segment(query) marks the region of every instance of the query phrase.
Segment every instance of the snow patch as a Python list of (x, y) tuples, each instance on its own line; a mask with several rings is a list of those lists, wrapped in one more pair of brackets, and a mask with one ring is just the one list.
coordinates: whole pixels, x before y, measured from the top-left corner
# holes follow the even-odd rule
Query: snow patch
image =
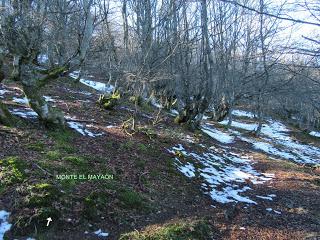
[(96, 90), (101, 91), (99, 92), (110, 93), (114, 90), (114, 86), (99, 82), (91, 80), (80, 79), (80, 82), (83, 83), (83, 84), (95, 89)]
[(276, 210), (274, 210), (271, 208), (266, 208), (266, 211), (271, 212), (273, 212), (277, 214), (281, 214), (281, 212)]
[(264, 196), (256, 195), (256, 197), (261, 199), (268, 200), (272, 201), (274, 199), (270, 196), (272, 195)]
[(10, 93), (11, 91), (3, 89), (0, 89), (0, 98), (3, 98), (3, 95), (7, 93)]
[(77, 122), (73, 121), (69, 121), (67, 122), (69, 126), (69, 127), (75, 130), (80, 133), (80, 134), (84, 136), (95, 137), (103, 135), (103, 133), (94, 133), (89, 130), (85, 128), (85, 126)]
[(28, 105), (29, 105), (29, 101), (26, 97), (22, 98), (13, 97), (13, 101), (17, 103)]
[(201, 130), (212, 138), (213, 138), (218, 141), (225, 144), (229, 144), (233, 142), (234, 141), (234, 137), (227, 133), (225, 133), (216, 129), (212, 128), (207, 125), (205, 126), (203, 125), (201, 129)]
[[(81, 78), (80, 81), (81, 83), (94, 89), (101, 92), (106, 93), (111, 93), (115, 89), (113, 85), (111, 85), (104, 83), (92, 80), (85, 79)], [(79, 71), (75, 71), (71, 73), (70, 72), (69, 76), (75, 79), (78, 79), (79, 75)]]
[(38, 118), (38, 114), (31, 109), (29, 108), (25, 108), (23, 109), (16, 109), (10, 110), (11, 113), (20, 117), (29, 119), (33, 119)]
[(232, 113), (232, 115), (240, 117), (243, 117), (254, 118), (255, 116), (253, 113), (242, 110), (233, 110)]
[(55, 102), (57, 101), (50, 96), (43, 96), (46, 102)]
[[(297, 140), (292, 138), (289, 134), (290, 134), (290, 130), (283, 124), (277, 121), (272, 120), (268, 120), (267, 123), (263, 124), (261, 131), (260, 141), (254, 138), (247, 137), (243, 137), (240, 132), (235, 131), (230, 129), (230, 131), (238, 136), (241, 140), (252, 144), (254, 148), (262, 151), (270, 155), (279, 157), (288, 160), (294, 161), (299, 163), (318, 164), (320, 163), (320, 148), (314, 146), (301, 143)], [(234, 121), (232, 125), (243, 129), (250, 130), (254, 130), (258, 124), (251, 124), (238, 122)], [(227, 125), (227, 120), (222, 123)]]
[(179, 112), (178, 111), (174, 109), (170, 109), (170, 113), (174, 116), (178, 116), (179, 114)]
[(319, 137), (320, 139), (320, 132), (312, 131), (309, 133), (311, 136)]
[[(174, 161), (178, 171), (179, 171), (189, 178), (198, 177), (202, 179), (202, 182), (200, 188), (214, 200), (221, 203), (240, 202), (251, 204), (258, 204), (248, 197), (243, 195), (246, 191), (252, 189), (247, 184), (248, 180), (254, 184), (261, 184), (272, 179), (272, 175), (260, 173), (253, 169), (252, 165), (251, 157), (242, 152), (238, 154), (222, 148), (217, 149), (212, 146), (209, 151), (201, 154), (186, 151), (183, 146), (180, 144), (168, 150), (171, 153), (176, 155), (179, 154), (183, 155), (184, 162), (180, 161), (177, 156)], [(185, 163), (187, 157), (191, 159), (194, 163), (188, 162)]]
[(9, 231), (12, 225), (12, 224), (9, 223), (8, 220), (10, 213), (3, 210), (0, 210), (0, 240), (3, 240), (4, 238), (4, 234), (8, 231)]
[(95, 234), (99, 237), (108, 237), (109, 235), (109, 233), (105, 232), (104, 232), (100, 229), (94, 232), (94, 234)]

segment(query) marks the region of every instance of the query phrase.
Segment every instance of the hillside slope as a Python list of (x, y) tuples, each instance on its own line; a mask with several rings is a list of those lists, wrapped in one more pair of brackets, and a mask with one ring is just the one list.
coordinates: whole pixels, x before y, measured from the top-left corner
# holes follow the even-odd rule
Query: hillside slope
[[(235, 119), (230, 130), (225, 127), (227, 121), (215, 123), (205, 119), (201, 130), (191, 132), (173, 123), (173, 114), (144, 103), (137, 107), (124, 96), (114, 110), (103, 110), (96, 104), (102, 86), (93, 82), (73, 83), (69, 78), (62, 78), (58, 84), (47, 86), (43, 93), (47, 101), (65, 112), (68, 128), (57, 130), (47, 129), (37, 121), (36, 114), (29, 109), (19, 87), (12, 84), (1, 85), (0, 95), (10, 107), (11, 111), (22, 120), (17, 128), (0, 127), (0, 169), (0, 238), (11, 239), (85, 239), (298, 239), (315, 239), (320, 236), (320, 142), (318, 137), (305, 134), (276, 120), (267, 119), (263, 127), (261, 136), (257, 137), (250, 132), (256, 127), (252, 113), (241, 110), (233, 111)], [(46, 227), (48, 216), (54, 220)]]

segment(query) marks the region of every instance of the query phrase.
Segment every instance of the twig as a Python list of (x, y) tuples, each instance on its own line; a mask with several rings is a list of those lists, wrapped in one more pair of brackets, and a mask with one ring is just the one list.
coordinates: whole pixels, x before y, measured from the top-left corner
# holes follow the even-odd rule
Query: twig
[(33, 165), (40, 169), (42, 171), (50, 176), (55, 176), (49, 172), (38, 165), (39, 164), (33, 163)]

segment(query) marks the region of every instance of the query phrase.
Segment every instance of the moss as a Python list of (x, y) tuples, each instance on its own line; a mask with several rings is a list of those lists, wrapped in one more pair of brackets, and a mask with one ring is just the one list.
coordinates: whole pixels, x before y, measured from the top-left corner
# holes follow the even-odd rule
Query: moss
[(35, 207), (37, 206), (42, 207), (51, 206), (54, 201), (58, 199), (61, 194), (59, 190), (53, 185), (48, 183), (40, 183), (29, 187), (28, 190), (29, 191), (27, 197), (26, 195), (25, 201), (28, 206)]
[(86, 159), (83, 158), (79, 156), (67, 156), (62, 159), (68, 162), (70, 162), (75, 165), (80, 166), (86, 165), (87, 163)]
[(138, 128), (139, 132), (140, 132), (144, 134), (149, 137), (150, 140), (156, 137), (157, 135), (157, 134), (154, 129), (147, 127), (140, 127)]
[(42, 74), (47, 75), (41, 79), (40, 78), (37, 82), (37, 87), (39, 88), (44, 86), (51, 80), (58, 78), (60, 75), (62, 73), (68, 69), (68, 67), (66, 66), (57, 66), (59, 67), (55, 67), (48, 70), (37, 70)]
[(6, 126), (13, 126), (17, 124), (18, 123), (18, 119), (12, 115), (5, 104), (3, 104), (0, 100), (0, 124), (2, 124)]
[(135, 162), (136, 167), (141, 169), (145, 169), (144, 168), (146, 164), (146, 161), (141, 159), (137, 159)]
[(26, 165), (24, 161), (23, 161), (17, 157), (13, 156), (6, 158), (2, 160), (0, 160), (0, 188), (4, 189), (5, 187), (13, 184), (22, 182), (25, 179), (26, 175), (24, 171), (26, 169)]
[(145, 153), (148, 152), (148, 146), (144, 144), (140, 143), (137, 145), (138, 150)]
[(142, 106), (143, 104), (143, 98), (139, 95), (135, 95), (137, 96), (131, 96), (129, 99), (129, 101), (133, 103), (138, 106)]
[(201, 240), (212, 239), (212, 235), (210, 225), (205, 221), (198, 221), (186, 222), (180, 221), (182, 222), (171, 224), (167, 224), (163, 226), (148, 226), (145, 230), (141, 231), (136, 231), (129, 233), (121, 235), (120, 240), (175, 240), (179, 239), (180, 240)]
[(84, 207), (83, 214), (85, 218), (89, 219), (93, 219), (97, 217), (105, 209), (108, 204), (109, 200), (109, 194), (105, 192), (92, 192), (87, 196), (85, 197), (83, 201)]
[(62, 155), (59, 150), (55, 150), (53, 151), (48, 151), (46, 154), (47, 158), (51, 160), (58, 160), (60, 159)]
[(133, 190), (129, 189), (123, 189), (119, 191), (118, 196), (122, 206), (126, 208), (133, 209), (139, 209), (141, 210), (147, 208), (146, 201), (139, 193)]
[(154, 108), (151, 104), (152, 103), (149, 103), (143, 102), (140, 107), (141, 107), (142, 110), (148, 112), (153, 112)]
[(129, 141), (122, 143), (121, 142), (120, 149), (125, 150), (131, 150), (133, 149), (135, 144), (134, 143), (133, 141), (129, 140)]
[(49, 136), (54, 140), (56, 144), (56, 148), (70, 154), (75, 152), (76, 150), (71, 144), (73, 140), (74, 136), (74, 134), (72, 131), (68, 130), (58, 129), (58, 130), (49, 132)]
[(105, 95), (100, 95), (98, 101), (99, 106), (107, 110), (112, 110), (118, 103), (121, 96), (119, 91), (115, 91), (111, 95), (103, 94)]
[[(30, 235), (34, 234), (35, 228), (37, 234), (41, 234), (43, 232), (48, 231), (48, 229), (54, 227), (57, 223), (61, 215), (61, 214), (58, 210), (53, 207), (42, 207), (38, 208), (35, 208), (32, 214), (28, 215), (18, 215), (12, 228), (12, 233), (15, 235), (21, 235), (23, 236)], [(54, 220), (53, 221), (47, 228), (46, 224), (46, 220), (49, 216), (50, 217)]]
[(74, 189), (75, 185), (76, 187), (79, 182), (79, 180), (70, 179), (66, 179), (62, 181), (61, 180), (61, 184), (64, 189), (64, 190), (69, 191), (73, 189)]

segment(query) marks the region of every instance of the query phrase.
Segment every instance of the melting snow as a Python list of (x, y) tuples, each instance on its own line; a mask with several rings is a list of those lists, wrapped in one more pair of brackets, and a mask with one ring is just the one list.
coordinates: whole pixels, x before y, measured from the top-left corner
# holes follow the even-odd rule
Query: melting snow
[(70, 127), (70, 128), (74, 129), (82, 135), (84, 136), (95, 137), (103, 135), (103, 133), (94, 133), (89, 130), (85, 128), (85, 126), (77, 122), (73, 121), (69, 121), (67, 122)]
[(29, 101), (26, 97), (22, 98), (13, 97), (13, 101), (17, 103), (28, 105), (29, 105)]
[(177, 159), (175, 160), (180, 163), (180, 167), (178, 164), (177, 166), (178, 170), (184, 174), (186, 176), (190, 178), (195, 177), (195, 168), (192, 163), (188, 163), (184, 165)]
[(216, 129), (212, 128), (207, 125), (206, 126), (202, 126), (202, 128), (201, 130), (205, 133), (209, 135), (209, 136), (222, 143), (229, 144), (233, 142), (234, 141), (234, 137), (229, 134), (223, 132)]
[(309, 133), (311, 136), (319, 137), (320, 139), (320, 132), (312, 131)]
[(104, 232), (100, 229), (94, 232), (94, 234), (95, 234), (99, 237), (105, 237), (109, 236), (109, 233), (105, 232)]
[(162, 105), (158, 103), (156, 99), (152, 98), (150, 102), (151, 104), (152, 105), (157, 108), (162, 108)]
[(46, 54), (42, 54), (38, 55), (38, 62), (40, 63), (44, 63), (48, 62), (49, 58), (48, 60), (48, 55)]
[(3, 98), (3, 95), (7, 93), (10, 93), (11, 91), (3, 89), (0, 89), (0, 98)]
[[(244, 137), (239, 132), (235, 131), (230, 131), (236, 134), (242, 140), (252, 144), (254, 148), (274, 156), (280, 157), (284, 159), (291, 160), (299, 163), (318, 164), (320, 163), (320, 148), (314, 146), (301, 143), (297, 140), (294, 139), (289, 135), (290, 131), (285, 125), (277, 121), (269, 120), (264, 124), (262, 125), (261, 134), (261, 141), (254, 138)], [(256, 123), (245, 123), (233, 121), (232, 126), (243, 129), (252, 131), (256, 129), (257, 125)], [(223, 124), (227, 124), (227, 120), (220, 122)]]
[(75, 94), (81, 94), (89, 96), (93, 94), (92, 93), (85, 91), (76, 91), (69, 89), (67, 89), (67, 91)]
[(271, 194), (267, 196), (264, 196), (256, 195), (256, 197), (261, 199), (268, 200), (272, 201), (273, 200), (272, 196), (275, 196)]
[(170, 113), (174, 116), (180, 115), (179, 114), (179, 112), (178, 111), (174, 109), (170, 109)]
[(4, 234), (8, 231), (9, 231), (12, 225), (8, 222), (8, 218), (10, 213), (7, 212), (3, 210), (0, 210), (0, 240), (3, 240), (4, 238)]
[[(98, 91), (106, 93), (111, 93), (114, 89), (114, 87), (115, 86), (104, 83), (103, 83), (96, 81), (84, 79), (81, 78), (80, 81), (81, 83), (90, 87)], [(79, 71), (74, 71), (74, 72), (69, 74), (69, 76), (75, 79), (79, 78), (78, 77)]]
[(232, 115), (242, 117), (254, 118), (255, 116), (253, 113), (241, 110), (233, 110), (232, 113)]
[(10, 110), (11, 113), (15, 115), (19, 116), (23, 118), (27, 118), (32, 119), (38, 118), (38, 114), (31, 109), (29, 108), (25, 108), (23, 109), (16, 109)]
[(272, 211), (276, 213), (277, 214), (281, 214), (281, 212), (276, 210), (274, 210), (271, 208), (267, 208), (265, 209), (269, 212), (273, 212)]
[(106, 93), (110, 93), (114, 90), (114, 86), (99, 82), (90, 80), (80, 79), (80, 82), (99, 91)]
[(57, 101), (50, 96), (43, 96), (46, 102), (55, 102)]
[(176, 157), (175, 160), (175, 164), (178, 170), (186, 176), (190, 178), (199, 177), (203, 180), (201, 186), (201, 187), (206, 194), (210, 195), (213, 200), (221, 203), (238, 202), (242, 202), (250, 204), (256, 204), (256, 202), (245, 196), (239, 195), (251, 189), (246, 183), (250, 181), (254, 184), (260, 184), (272, 179), (272, 175), (262, 174), (252, 168), (250, 157), (246, 155), (233, 153), (224, 149), (218, 149), (210, 148), (208, 152), (200, 154), (192, 152), (187, 152), (181, 144), (180, 144), (167, 151), (176, 154), (178, 150), (184, 157), (191, 157), (196, 165), (192, 164), (191, 162), (183, 163)]

